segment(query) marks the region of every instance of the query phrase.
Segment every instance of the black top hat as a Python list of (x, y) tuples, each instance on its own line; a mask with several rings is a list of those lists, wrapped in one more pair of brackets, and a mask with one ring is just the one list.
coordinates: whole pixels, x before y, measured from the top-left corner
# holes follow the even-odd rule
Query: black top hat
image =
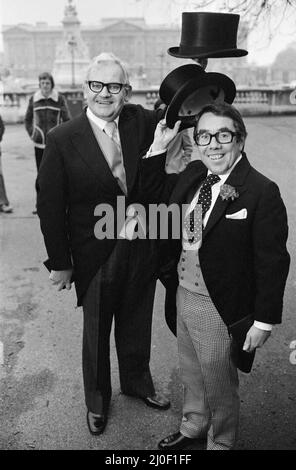
[(205, 12), (182, 12), (182, 19), (181, 42), (179, 47), (172, 47), (167, 50), (170, 55), (181, 58), (210, 58), (233, 57), (245, 56), (249, 53), (246, 50), (237, 48), (237, 32), (240, 15), (236, 14)]
[(234, 82), (227, 76), (223, 74), (211, 72), (205, 72), (198, 64), (187, 64), (175, 69), (167, 75), (161, 84), (159, 91), (160, 97), (168, 107), (166, 113), (166, 123), (171, 129), (179, 118), (184, 121), (190, 120), (192, 123), (192, 117), (198, 113), (202, 106), (217, 101), (224, 101), (231, 104), (235, 98), (236, 92), (236, 88)]

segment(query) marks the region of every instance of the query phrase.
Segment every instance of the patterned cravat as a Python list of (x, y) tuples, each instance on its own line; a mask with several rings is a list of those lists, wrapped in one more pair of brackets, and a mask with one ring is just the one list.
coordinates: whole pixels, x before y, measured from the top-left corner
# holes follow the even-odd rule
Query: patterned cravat
[[(202, 220), (209, 209), (211, 205), (212, 197), (211, 187), (221, 179), (218, 175), (210, 174), (206, 178), (203, 182), (200, 190), (198, 199), (197, 203), (195, 207), (186, 218), (184, 222), (185, 229), (187, 234), (189, 243), (195, 243), (201, 239), (202, 225)], [(201, 208), (201, 215), (200, 212), (200, 206)]]
[(111, 165), (111, 169), (113, 174), (117, 179), (119, 185), (125, 194), (127, 194), (127, 189), (125, 169), (123, 164), (122, 151), (119, 137), (119, 133), (117, 128), (117, 124), (114, 120), (110, 122), (107, 122), (104, 128), (104, 132), (109, 136), (116, 145), (116, 150), (111, 157), (112, 160)]

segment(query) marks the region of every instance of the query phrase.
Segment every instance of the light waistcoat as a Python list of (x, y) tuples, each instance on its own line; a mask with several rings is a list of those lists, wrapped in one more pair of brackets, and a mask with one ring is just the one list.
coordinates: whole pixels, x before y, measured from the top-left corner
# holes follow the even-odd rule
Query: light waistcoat
[(209, 293), (205, 284), (204, 280), (200, 266), (199, 257), (199, 250), (184, 250), (183, 248), (178, 265), (179, 284), (183, 287), (188, 290), (202, 295), (209, 296)]
[[(202, 295), (209, 296), (209, 293), (205, 284), (205, 283), (200, 266), (199, 257), (199, 250), (202, 244), (202, 239), (196, 243), (194, 247), (189, 245), (187, 241), (185, 241), (183, 236), (183, 248), (178, 265), (179, 284), (188, 290)], [(204, 216), (203, 227), (205, 227), (219, 194), (219, 190), (222, 184), (224, 184), (232, 170), (242, 157), (240, 156), (236, 161), (227, 174), (220, 175), (220, 181), (211, 187), (212, 199), (211, 206)], [(200, 189), (199, 187), (191, 202), (186, 214), (187, 216), (197, 203)]]

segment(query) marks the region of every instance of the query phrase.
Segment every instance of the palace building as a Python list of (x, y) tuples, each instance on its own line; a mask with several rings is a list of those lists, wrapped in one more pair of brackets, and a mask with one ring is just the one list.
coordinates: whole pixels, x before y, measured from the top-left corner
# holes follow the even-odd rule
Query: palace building
[[(135, 88), (151, 86), (158, 86), (164, 77), (173, 69), (191, 61), (178, 59), (170, 56), (167, 52), (168, 47), (179, 45), (181, 32), (180, 26), (160, 25), (148, 25), (143, 18), (104, 18), (97, 25), (87, 26), (80, 23), (77, 12), (72, 0), (68, 0), (65, 9), (62, 26), (51, 26), (44, 22), (40, 22), (33, 25), (26, 24), (6, 25), (2, 27), (4, 50), (4, 65), (14, 77), (19, 77), (31, 80), (36, 80), (39, 73), (43, 71), (53, 72), (63, 66), (64, 75), (60, 72), (61, 80), (60, 85), (69, 85), (74, 82), (77, 86), (81, 85), (82, 64), (103, 51), (112, 52), (126, 62), (131, 75), (131, 82)], [(246, 62), (245, 58), (210, 60), (209, 70), (220, 71), (226, 73), (238, 83), (243, 79)], [(246, 48), (247, 36), (247, 26), (242, 21), (240, 25), (238, 47)], [(65, 79), (65, 68), (69, 78)]]

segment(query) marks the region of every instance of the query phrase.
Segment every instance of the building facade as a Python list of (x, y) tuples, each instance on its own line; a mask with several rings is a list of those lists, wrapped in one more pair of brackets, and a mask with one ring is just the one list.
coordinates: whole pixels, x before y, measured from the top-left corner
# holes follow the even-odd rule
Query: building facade
[[(143, 18), (106, 18), (94, 26), (80, 25), (80, 35), (88, 50), (89, 57), (93, 57), (103, 51), (112, 52), (126, 62), (130, 71), (132, 84), (136, 89), (145, 86), (158, 86), (167, 73), (177, 67), (190, 61), (177, 59), (167, 54), (167, 48), (179, 45), (181, 32), (179, 26), (159, 25), (148, 25)], [(8, 68), (13, 76), (35, 80), (41, 71), (53, 71), (56, 55), (65, 37), (65, 24), (69, 29), (69, 19), (72, 15), (77, 27), (77, 13), (72, 0), (68, 0), (65, 10), (65, 16), (61, 26), (51, 26), (44, 22), (35, 25), (21, 24), (2, 27), (4, 50), (4, 66)], [(227, 72), (238, 84), (244, 74), (241, 70), (246, 67), (246, 58), (210, 60), (210, 69), (223, 69), (226, 74)], [(247, 29), (245, 24), (241, 22), (238, 41), (240, 47), (246, 48), (247, 38)]]

